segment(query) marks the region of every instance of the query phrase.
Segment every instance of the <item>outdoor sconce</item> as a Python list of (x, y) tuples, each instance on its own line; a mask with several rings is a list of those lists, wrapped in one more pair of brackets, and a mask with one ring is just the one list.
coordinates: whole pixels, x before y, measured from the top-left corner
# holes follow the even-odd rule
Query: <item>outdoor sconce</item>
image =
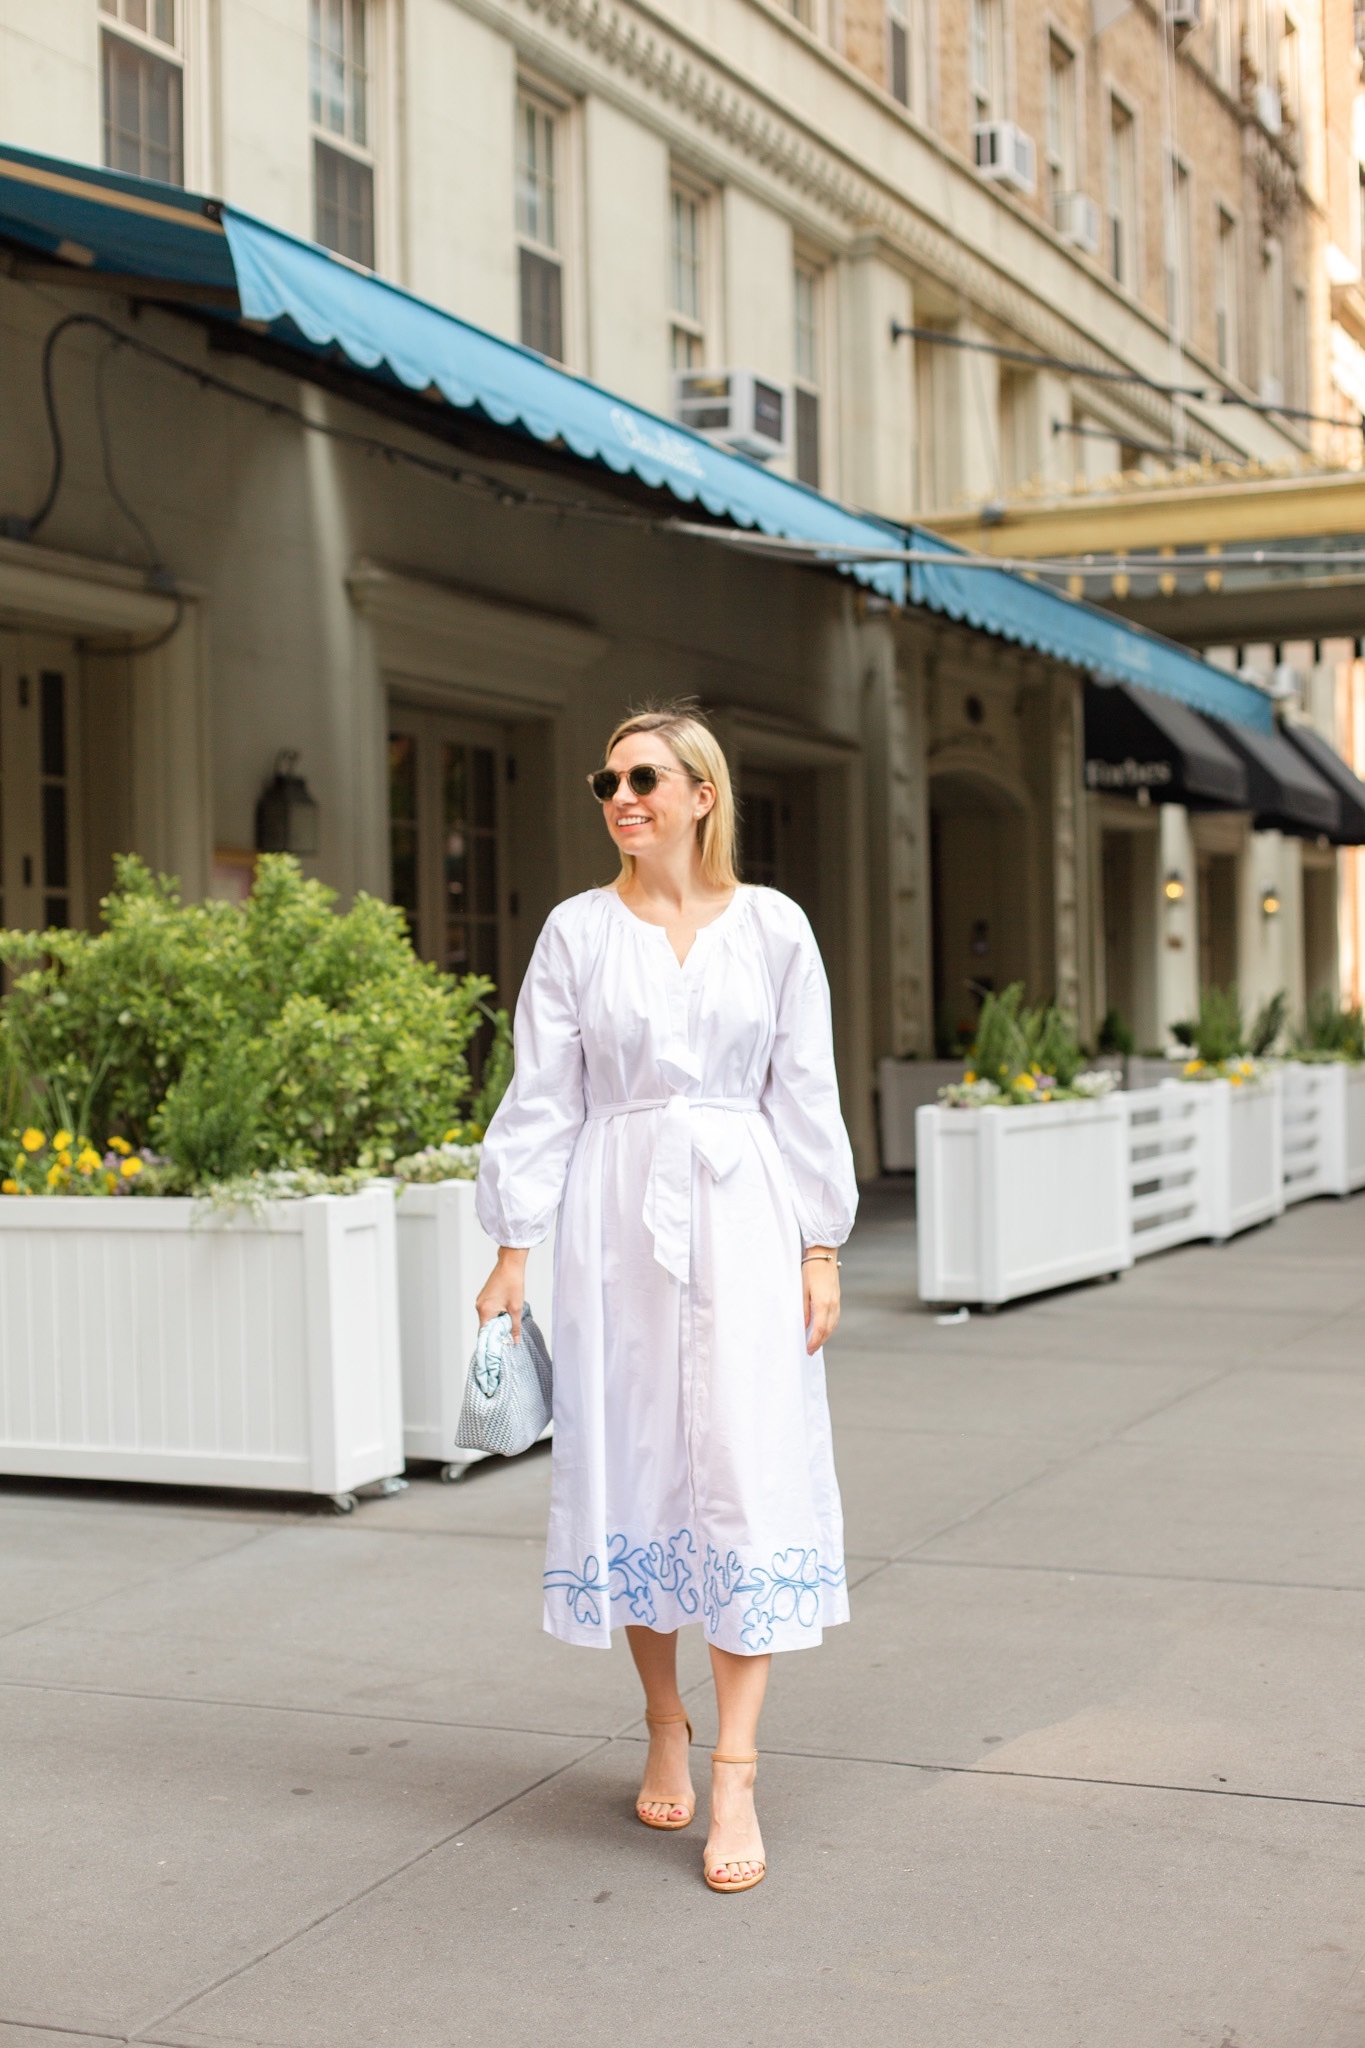
[(1268, 920), (1274, 918), (1279, 915), (1281, 907), (1280, 897), (1275, 889), (1272, 887), (1265, 890), (1261, 899), (1261, 908), (1263, 916)]
[(285, 749), (277, 755), (273, 779), (262, 793), (257, 805), (255, 843), (257, 852), (313, 856), (318, 850), (318, 806), (305, 781), (297, 772), (300, 756), (297, 751)]
[(1167, 874), (1163, 886), (1163, 894), (1168, 905), (1176, 905), (1183, 901), (1186, 893), (1186, 885), (1183, 877), (1178, 871), (1172, 870)]

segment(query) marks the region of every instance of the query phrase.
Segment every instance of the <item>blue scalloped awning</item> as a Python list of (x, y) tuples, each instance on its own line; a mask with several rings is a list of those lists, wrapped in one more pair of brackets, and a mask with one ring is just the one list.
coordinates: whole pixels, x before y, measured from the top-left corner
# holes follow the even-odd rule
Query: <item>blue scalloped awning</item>
[(1137, 683), (1235, 723), (1270, 731), (1271, 707), (1260, 693), (1158, 636), (1006, 570), (955, 567), (950, 544), (852, 510), (796, 482), (783, 478), (455, 316), (226, 205), (165, 185), (0, 146), (0, 236), (95, 273), (174, 284), (183, 296), (197, 293), (225, 319), (241, 317), (302, 350), (338, 350), (361, 371), (419, 392), (439, 391), (450, 405), (657, 489), (740, 527), (820, 547), (941, 551), (943, 565), (844, 559), (839, 565), (894, 602), (920, 604), (996, 637), (1042, 652), (1106, 681)]

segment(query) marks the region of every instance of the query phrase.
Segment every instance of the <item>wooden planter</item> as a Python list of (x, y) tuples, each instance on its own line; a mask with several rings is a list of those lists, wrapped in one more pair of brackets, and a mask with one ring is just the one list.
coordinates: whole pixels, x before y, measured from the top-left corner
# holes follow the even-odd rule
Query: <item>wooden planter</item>
[(1114, 1275), (1133, 1264), (1129, 1212), (1128, 1126), (1121, 1093), (1095, 1100), (974, 1109), (925, 1106), (917, 1111), (919, 1294), (925, 1302), (995, 1304), (1089, 1278)]
[(1339, 1062), (1310, 1063), (1290, 1061), (1281, 1068), (1283, 1169), (1285, 1202), (1293, 1203), (1321, 1195), (1344, 1196), (1365, 1186), (1365, 1067)]
[(353, 1507), (353, 1488), (397, 1475), (403, 1465), (394, 1203), (387, 1186), (346, 1197), (323, 1196), (219, 1213), (200, 1201), (154, 1198), (0, 1198), (0, 1469), (7, 1473), (307, 1492)]

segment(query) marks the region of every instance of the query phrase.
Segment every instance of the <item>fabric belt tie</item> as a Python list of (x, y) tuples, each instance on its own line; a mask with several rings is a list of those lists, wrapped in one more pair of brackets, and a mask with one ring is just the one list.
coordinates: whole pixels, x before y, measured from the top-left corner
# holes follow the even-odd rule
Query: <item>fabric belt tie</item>
[(645, 1112), (660, 1112), (660, 1123), (644, 1199), (643, 1220), (653, 1239), (655, 1260), (681, 1283), (689, 1282), (691, 1260), (692, 1162), (694, 1153), (718, 1184), (737, 1168), (741, 1155), (741, 1135), (732, 1117), (762, 1113), (757, 1097), (701, 1097), (678, 1092), (668, 1096), (594, 1105), (587, 1113), (589, 1121)]

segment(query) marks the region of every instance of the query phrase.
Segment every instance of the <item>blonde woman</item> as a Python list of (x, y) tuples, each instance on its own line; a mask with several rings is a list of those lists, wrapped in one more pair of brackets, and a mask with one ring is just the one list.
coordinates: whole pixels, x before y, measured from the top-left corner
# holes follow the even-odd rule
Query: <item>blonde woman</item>
[(634, 715), (617, 727), (590, 784), (621, 860), (616, 882), (561, 903), (544, 926), (517, 1005), (515, 1079), (486, 1136), (477, 1195), (480, 1220), (502, 1250), (478, 1301), (481, 1322), (507, 1311), (519, 1330), (526, 1255), (559, 1214), (554, 1308), (555, 1434), (543, 1625), (561, 1640), (605, 1649), (623, 1624), (643, 1687), (650, 1744), (636, 1814), (649, 1828), (685, 1828), (696, 1810), (688, 1760), (692, 1732), (676, 1682), (677, 1629), (696, 1621), (708, 1642), (719, 1716), (703, 1874), (713, 1891), (743, 1892), (761, 1881), (767, 1868), (754, 1803), (758, 1723), (773, 1651), (810, 1647), (849, 1613), (821, 1350), (839, 1316), (838, 1249), (852, 1228), (857, 1189), (834, 1076), (827, 981), (806, 916), (783, 894), (737, 882), (734, 803), (724, 755), (704, 720), (686, 707)]

